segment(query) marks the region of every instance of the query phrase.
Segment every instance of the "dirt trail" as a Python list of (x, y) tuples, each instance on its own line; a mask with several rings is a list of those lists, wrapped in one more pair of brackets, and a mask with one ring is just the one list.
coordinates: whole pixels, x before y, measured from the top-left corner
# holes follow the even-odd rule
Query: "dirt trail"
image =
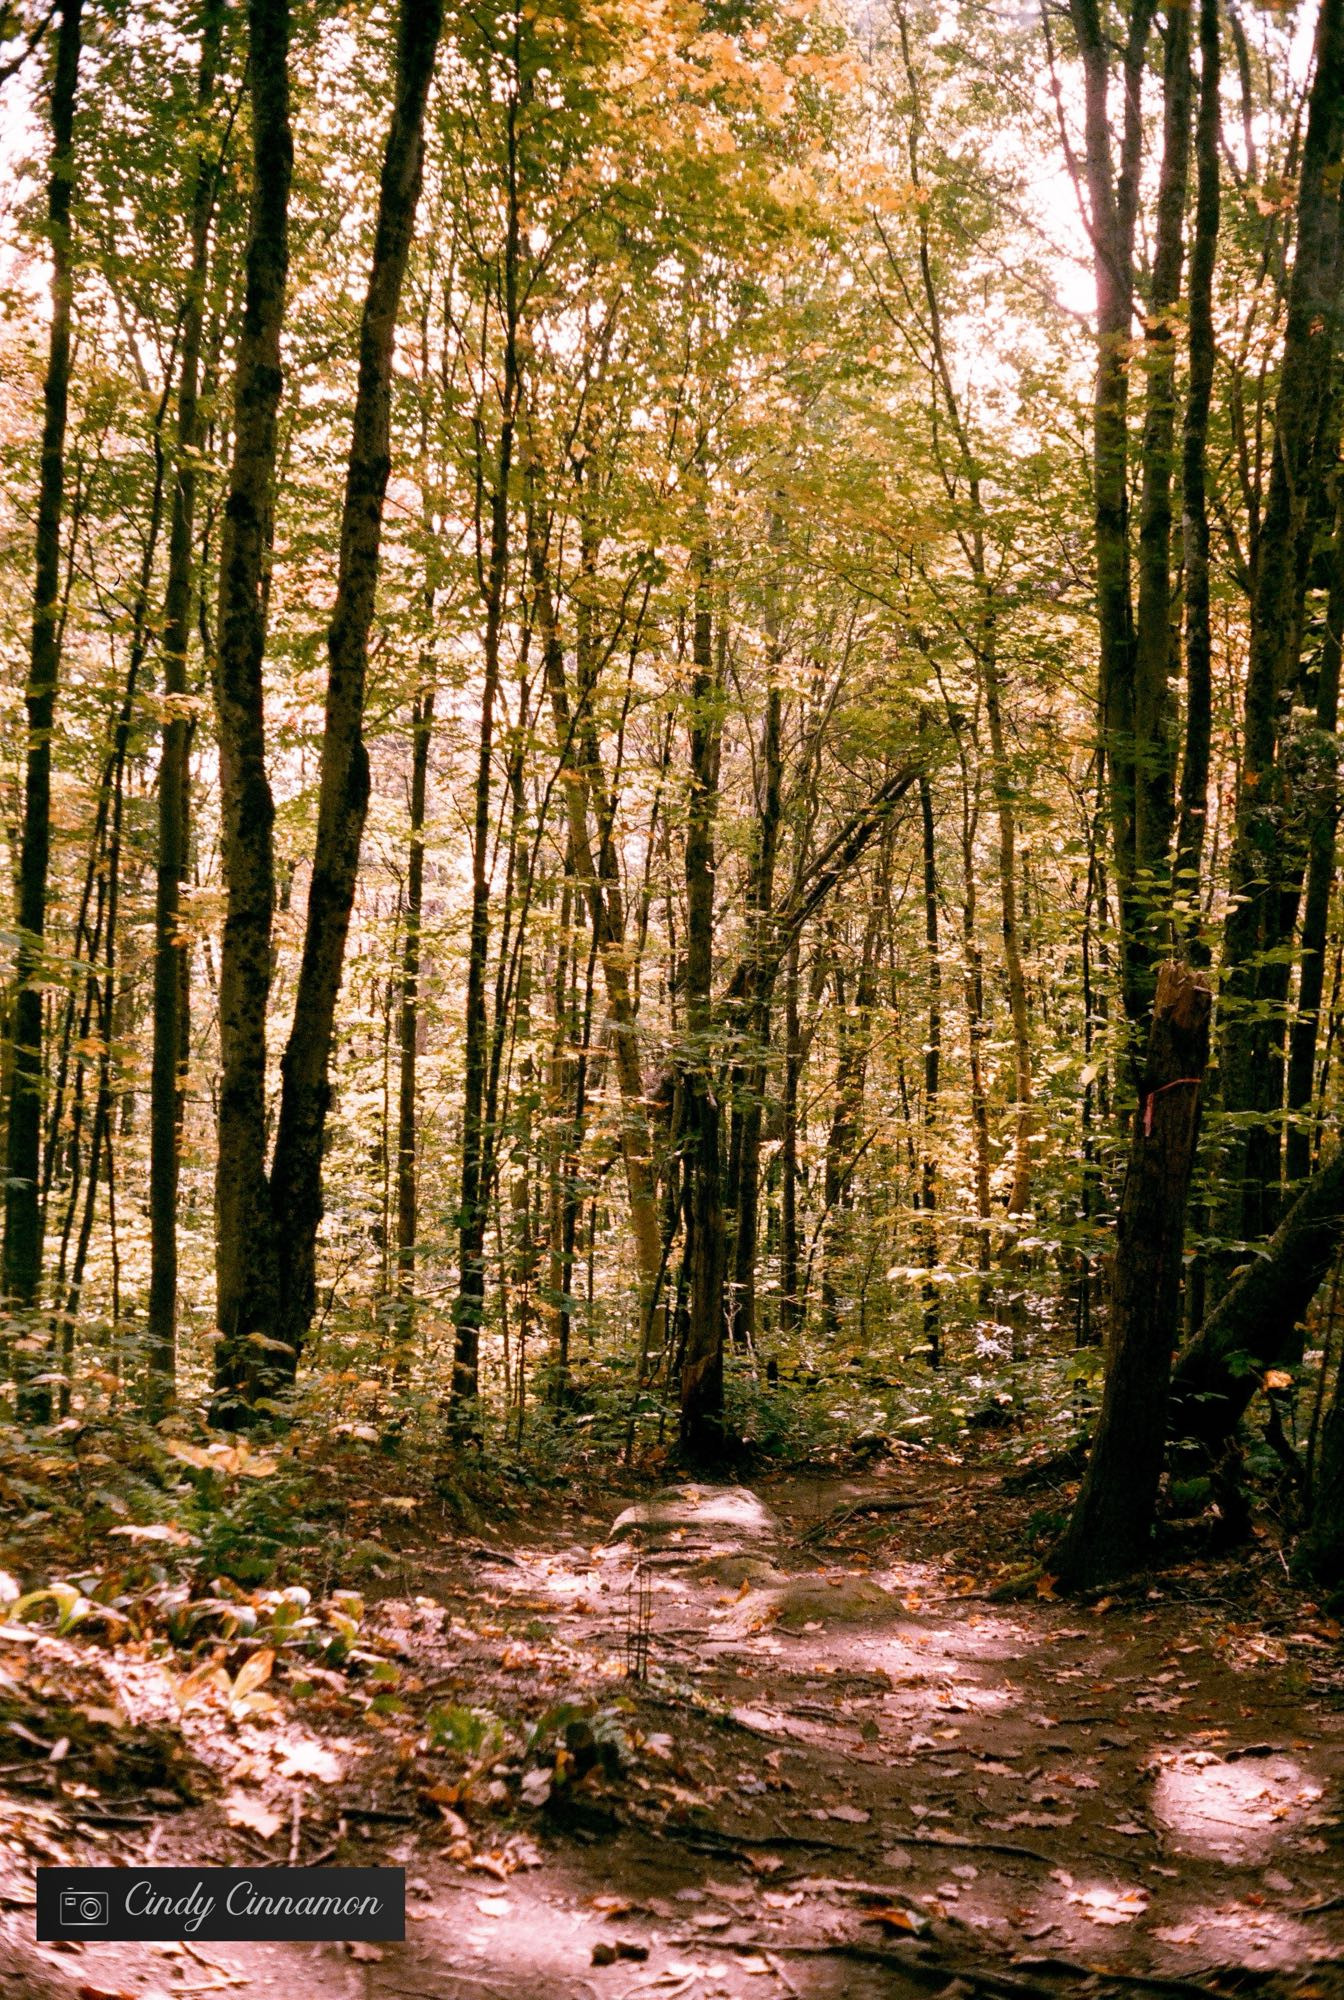
[[(1309, 1996), (1344, 1994), (1344, 1921), (1321, 1904), (1344, 1900), (1338, 1813), (1344, 1714), (1294, 1653), (1231, 1621), (1220, 1606), (1153, 1601), (1100, 1607), (989, 1604), (927, 1530), (940, 1495), (895, 1473), (854, 1482), (779, 1481), (749, 1490), (685, 1486), (623, 1515), (609, 1535), (529, 1537), (529, 1546), (416, 1551), (416, 1595), (382, 1604), (421, 1697), (532, 1719), (558, 1701), (586, 1706), (555, 1776), (534, 1756), (516, 1811), (518, 1772), (492, 1779), (503, 1818), (410, 1770), (403, 1718), (319, 1739), (305, 1788), (252, 1772), (258, 1797), (284, 1824), (269, 1841), (238, 1830), (212, 1802), (130, 1834), (103, 1833), (104, 1859), (179, 1861), (388, 1860), (408, 1867), (408, 1940), (357, 1956), (338, 1946), (33, 1948), (28, 1847), (1, 1882), (0, 1997), (232, 1992), (352, 2000), (666, 1996), (1018, 1995), (1261, 1991)], [(648, 1678), (626, 1679), (627, 1653), (639, 1650), (642, 1601), (648, 1625)], [(961, 1502), (996, 1505), (994, 1487), (967, 1485)]]

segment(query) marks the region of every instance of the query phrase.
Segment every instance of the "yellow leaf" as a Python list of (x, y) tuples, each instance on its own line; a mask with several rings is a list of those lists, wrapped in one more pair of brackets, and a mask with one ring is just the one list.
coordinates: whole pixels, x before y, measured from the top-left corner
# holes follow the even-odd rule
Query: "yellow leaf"
[(232, 1690), (233, 1698), (238, 1700), (262, 1685), (269, 1678), (276, 1659), (275, 1649), (263, 1648), (250, 1656), (240, 1669), (234, 1681)]

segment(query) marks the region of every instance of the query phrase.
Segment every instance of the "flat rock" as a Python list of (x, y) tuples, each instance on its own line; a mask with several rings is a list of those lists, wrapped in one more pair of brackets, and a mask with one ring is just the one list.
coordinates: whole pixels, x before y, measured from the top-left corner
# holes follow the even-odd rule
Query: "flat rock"
[(741, 1543), (760, 1543), (777, 1535), (777, 1520), (754, 1493), (742, 1487), (691, 1484), (665, 1489), (624, 1511), (613, 1525), (609, 1539), (618, 1542), (639, 1535), (649, 1548), (683, 1547), (690, 1553), (702, 1554), (710, 1550), (728, 1552)]

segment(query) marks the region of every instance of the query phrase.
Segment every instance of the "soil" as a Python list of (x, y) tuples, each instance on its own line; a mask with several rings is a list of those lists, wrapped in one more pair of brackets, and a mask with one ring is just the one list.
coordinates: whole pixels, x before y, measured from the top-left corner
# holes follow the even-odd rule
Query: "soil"
[[(620, 1496), (567, 1503), (484, 1542), (406, 1531), (398, 1587), (375, 1607), (364, 1676), (277, 1666), (260, 1703), (208, 1682), (188, 1702), (156, 1650), (11, 1634), (0, 1649), (12, 1685), (73, 1690), (70, 1712), (123, 1719), (111, 1758), (94, 1746), (53, 1758), (41, 1727), (0, 1772), (0, 2000), (153, 2000), (218, 1991), (286, 2000), (600, 2000), (942, 1995), (1225, 1994), (1344, 1995), (1344, 1898), (1339, 1791), (1344, 1755), (1338, 1629), (1294, 1596), (1288, 1623), (1222, 1592), (1209, 1569), (1169, 1571), (1122, 1596), (1056, 1604), (1047, 1576), (1024, 1601), (994, 1602), (985, 1571), (1012, 1503), (992, 1471), (924, 1465), (728, 1488), (685, 1483), (624, 1508)], [(407, 1937), (392, 1945), (37, 1945), (32, 1938), (36, 1863), (151, 1860), (164, 1864), (388, 1863), (407, 1869)], [(452, 1750), (432, 1731), (436, 1712), (465, 1734)]]

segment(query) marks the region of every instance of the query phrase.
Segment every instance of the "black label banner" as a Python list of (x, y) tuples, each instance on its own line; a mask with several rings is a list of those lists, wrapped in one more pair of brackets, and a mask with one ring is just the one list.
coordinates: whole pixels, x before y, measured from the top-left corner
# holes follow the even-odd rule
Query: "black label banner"
[(399, 1940), (405, 1936), (405, 1870), (391, 1867), (253, 1867), (46, 1867), (37, 1869), (36, 1935), (41, 1942), (65, 1939), (128, 1941), (332, 1940)]

